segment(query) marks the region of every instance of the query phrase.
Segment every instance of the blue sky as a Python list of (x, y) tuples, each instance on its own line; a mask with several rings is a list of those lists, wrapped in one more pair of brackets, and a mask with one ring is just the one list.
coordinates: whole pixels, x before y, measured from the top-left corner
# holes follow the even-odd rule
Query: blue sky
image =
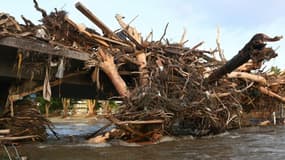
[[(221, 46), (224, 50), (227, 60), (236, 54), (255, 33), (265, 33), (270, 36), (281, 35), (285, 36), (285, 0), (216, 0), (212, 1), (192, 0), (125, 0), (106, 0), (102, 1), (98, 0), (38, 0), (40, 6), (48, 12), (52, 11), (54, 8), (67, 10), (70, 18), (77, 22), (96, 29), (94, 25), (77, 10), (74, 5), (77, 1), (81, 2), (95, 14), (107, 25), (114, 30), (119, 28), (114, 16), (118, 13), (125, 16), (127, 22), (138, 15), (138, 17), (132, 24), (141, 32), (144, 37), (152, 30), (154, 31), (154, 38), (159, 39), (163, 32), (166, 23), (170, 22), (166, 36), (172, 42), (179, 41), (184, 28), (187, 30), (187, 39), (190, 41), (185, 45), (190, 47), (204, 40), (205, 44), (200, 48), (205, 49), (214, 49), (216, 46), (215, 42), (216, 36), (216, 30), (219, 25), (221, 32)], [(20, 16), (21, 14), (35, 22), (41, 19), (41, 14), (34, 9), (32, 0), (11, 0), (1, 3), (0, 11), (9, 13), (22, 23)], [(267, 66), (275, 65), (285, 70), (285, 41), (283, 38), (281, 41), (270, 45), (275, 49), (278, 48), (277, 53), (279, 53), (278, 57), (265, 64)]]

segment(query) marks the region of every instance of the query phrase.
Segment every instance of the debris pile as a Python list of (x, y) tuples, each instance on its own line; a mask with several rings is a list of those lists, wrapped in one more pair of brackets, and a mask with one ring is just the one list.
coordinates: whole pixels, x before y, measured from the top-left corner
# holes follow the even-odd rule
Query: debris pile
[[(266, 46), (266, 42), (279, 41), (282, 37), (276, 37), (272, 38), (262, 33), (257, 34), (241, 49), (237, 55), (230, 60), (226, 61), (219, 46), (214, 51), (207, 51), (198, 49), (203, 43), (198, 44), (192, 47), (184, 47), (186, 42), (184, 33), (179, 43), (171, 43), (164, 37), (167, 30), (166, 26), (164, 33), (158, 41), (149, 40), (152, 35), (152, 32), (144, 39), (135, 28), (124, 22), (122, 15), (115, 15), (121, 29), (114, 32), (110, 29), (91, 12), (80, 3), (76, 3), (76, 8), (101, 29), (103, 35), (92, 29), (81, 26), (69, 19), (65, 11), (55, 11), (48, 15), (43, 9), (39, 8), (35, 0), (35, 8), (43, 14), (42, 25), (34, 25), (26, 19), (25, 33), (28, 30), (33, 34), (26, 38), (36, 37), (39, 41), (44, 41), (56, 47), (88, 53), (90, 57), (85, 61), (85, 66), (90, 72), (90, 77), (96, 85), (98, 89), (102, 89), (99, 77), (103, 74), (109, 78), (121, 99), (125, 102), (117, 114), (106, 116), (109, 120), (117, 126), (117, 131), (113, 131), (108, 134), (108, 138), (118, 138), (127, 140), (131, 142), (138, 142), (148, 140), (155, 141), (164, 135), (188, 135), (201, 136), (223, 132), (227, 129), (240, 127), (243, 113), (270, 107), (273, 112), (285, 102), (284, 88), (285, 80), (284, 74), (270, 74), (260, 70), (263, 63), (277, 56), (274, 50)], [(17, 36), (24, 32), (16, 32)], [(95, 136), (102, 132), (96, 132)], [(216, 58), (217, 52), (220, 57)], [(14, 36), (14, 34), (5, 35)]]
[(54, 128), (51, 122), (48, 120), (42, 115), (39, 112), (36, 108), (30, 105), (24, 104), (26, 105), (15, 106), (14, 109), (14, 115), (15, 116), (11, 117), (11, 113), (10, 111), (6, 112), (1, 116), (0, 121), (0, 126), (1, 130), (5, 130), (9, 131), (5, 136), (0, 138), (1, 141), (25, 141), (29, 140), (36, 141), (45, 141), (48, 135), (46, 132), (47, 129), (51, 130), (52, 134), (53, 132), (56, 137), (56, 134), (53, 129)]
[[(250, 57), (244, 62), (238, 65), (233, 68), (234, 72), (228, 71), (218, 77), (216, 73), (223, 69), (227, 70), (233, 67), (232, 62), (237, 63), (243, 56), (238, 55), (224, 64), (216, 59), (211, 57), (210, 52), (187, 49), (177, 46), (169, 51), (170, 46), (160, 44), (158, 49), (150, 49), (152, 54), (147, 58), (147, 67), (149, 75), (147, 85), (136, 89), (132, 92), (126, 104), (119, 113), (110, 118), (110, 120), (122, 127), (119, 121), (129, 121), (131, 125), (127, 126), (127, 130), (135, 135), (135, 140), (138, 140), (137, 136), (141, 136), (141, 140), (147, 138), (152, 138), (150, 131), (155, 135), (160, 134), (205, 136), (203, 135), (215, 134), (234, 128), (241, 127), (241, 123), (242, 115), (245, 110), (249, 111), (254, 109), (258, 109), (270, 106), (272, 111), (276, 110), (284, 100), (278, 101), (272, 98), (276, 94), (272, 94), (266, 85), (273, 84), (265, 79), (268, 75), (259, 71), (254, 74), (249, 71), (240, 72), (238, 67), (245, 63), (251, 58), (255, 65), (255, 70), (258, 63), (268, 60), (276, 56), (275, 52), (270, 48), (265, 47), (265, 40), (263, 36), (272, 40), (279, 40), (279, 36), (272, 39), (263, 34), (257, 34), (239, 54), (244, 53), (257, 53), (260, 58), (256, 60)], [(145, 125), (136, 126), (131, 128), (138, 121), (145, 121)], [(161, 120), (161, 124), (156, 124), (156, 130), (153, 129), (153, 122), (157, 120)], [(283, 88), (281, 82), (277, 82), (280, 86), (278, 87)], [(280, 76), (275, 80), (285, 79)], [(148, 129), (149, 123), (151, 123), (152, 127)], [(247, 52), (248, 47), (253, 51)], [(257, 37), (258, 42), (254, 42)], [(280, 93), (281, 90), (274, 91)], [(213, 70), (207, 70), (208, 67)]]

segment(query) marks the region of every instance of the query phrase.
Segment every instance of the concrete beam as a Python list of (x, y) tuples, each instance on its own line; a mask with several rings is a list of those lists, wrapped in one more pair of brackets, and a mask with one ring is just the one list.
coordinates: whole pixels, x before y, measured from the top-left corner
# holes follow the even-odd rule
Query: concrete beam
[(86, 52), (80, 52), (73, 50), (68, 49), (63, 47), (53, 46), (50, 44), (46, 42), (38, 40), (28, 38), (16, 37), (5, 37), (0, 39), (0, 45), (2, 45), (17, 48), (32, 51), (38, 52), (38, 53), (54, 55), (61, 56), (73, 59), (84, 61), (88, 60), (90, 56), (90, 54)]

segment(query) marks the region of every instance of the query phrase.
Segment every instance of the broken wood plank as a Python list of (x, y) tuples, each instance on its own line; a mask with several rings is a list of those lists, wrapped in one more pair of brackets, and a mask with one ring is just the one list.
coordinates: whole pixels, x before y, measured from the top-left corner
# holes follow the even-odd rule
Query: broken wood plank
[(0, 45), (1, 45), (18, 48), (21, 49), (32, 51), (44, 54), (48, 54), (52, 55), (61, 56), (69, 58), (78, 60), (85, 61), (89, 59), (90, 54), (85, 52), (80, 52), (72, 50), (64, 49), (66, 48), (61, 48), (53, 46), (48, 43), (41, 41), (33, 39), (18, 37), (5, 37), (0, 39)]
[(134, 120), (136, 121), (121, 121), (115, 122), (119, 125), (128, 124), (160, 124), (164, 123), (164, 120), (143, 120), (145, 121), (141, 120), (142, 121), (138, 120)]
[(0, 129), (0, 134), (9, 134), (10, 133), (10, 129)]
[(0, 137), (0, 141), (6, 141), (4, 140), (9, 141), (21, 140), (26, 139), (31, 139), (39, 137), (38, 135), (30, 135), (28, 136), (23, 136), (9, 137)]

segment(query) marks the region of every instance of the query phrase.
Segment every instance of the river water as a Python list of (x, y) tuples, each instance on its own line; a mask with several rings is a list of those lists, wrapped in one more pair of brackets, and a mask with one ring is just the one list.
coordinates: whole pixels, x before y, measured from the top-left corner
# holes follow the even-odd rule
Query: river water
[(60, 141), (55, 141), (52, 136), (48, 142), (35, 144), (26, 144), (18, 147), (20, 154), (29, 157), (30, 160), (186, 160), (190, 159), (213, 160), (217, 159), (222, 160), (285, 160), (285, 126), (255, 127), (244, 128), (227, 132), (214, 136), (199, 138), (194, 138), (189, 136), (172, 138), (173, 137), (165, 137), (162, 142), (157, 144), (140, 146), (133, 144), (128, 145), (119, 141), (103, 144), (88, 144), (83, 139), (77, 138), (77, 135), (89, 133), (99, 128), (104, 124), (74, 123), (64, 124), (58, 123), (56, 125), (57, 131), (62, 138)]

